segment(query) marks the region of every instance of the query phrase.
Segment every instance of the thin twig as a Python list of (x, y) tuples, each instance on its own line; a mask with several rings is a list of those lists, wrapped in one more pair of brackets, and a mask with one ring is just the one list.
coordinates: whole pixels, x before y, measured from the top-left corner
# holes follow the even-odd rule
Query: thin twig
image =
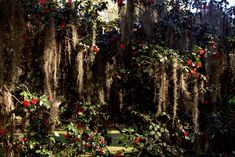
[(19, 99), (18, 99), (13, 95), (11, 93), (7, 87), (6, 86), (5, 84), (4, 87), (8, 93), (8, 95), (12, 96), (17, 102), (21, 104), (21, 100), (20, 102)]
[(31, 94), (31, 93), (25, 84), (20, 84), (26, 88), (27, 92)]

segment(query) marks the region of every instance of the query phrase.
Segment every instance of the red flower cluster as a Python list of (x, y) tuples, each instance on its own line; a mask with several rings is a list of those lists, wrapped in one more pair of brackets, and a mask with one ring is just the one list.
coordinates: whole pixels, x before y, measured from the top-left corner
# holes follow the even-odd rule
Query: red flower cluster
[[(190, 69), (190, 73), (194, 75), (198, 78), (200, 77), (199, 73), (197, 73), (197, 69), (201, 67), (202, 67), (202, 63), (199, 61), (197, 61), (193, 63), (192, 60), (188, 59), (186, 59), (185, 64), (190, 67), (191, 71)], [(204, 54), (204, 49), (203, 52)]]
[[(30, 105), (30, 101), (24, 100), (23, 102), (23, 106), (26, 107), (28, 107)], [(36, 98), (32, 98), (31, 100), (31, 104), (35, 105), (38, 101)]]

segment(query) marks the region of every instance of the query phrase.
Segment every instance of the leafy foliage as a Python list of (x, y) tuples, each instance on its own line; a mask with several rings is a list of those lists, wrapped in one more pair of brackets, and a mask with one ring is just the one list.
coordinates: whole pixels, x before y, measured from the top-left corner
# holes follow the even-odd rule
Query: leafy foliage
[(178, 120), (176, 127), (172, 127), (171, 125), (171, 121), (170, 116), (164, 113), (160, 116), (158, 117), (148, 116), (137, 112), (133, 112), (133, 114), (142, 118), (143, 122), (142, 127), (141, 127), (134, 125), (133, 128), (125, 129), (122, 130), (124, 135), (123, 140), (123, 144), (124, 142), (125, 146), (129, 145), (133, 145), (135, 149), (139, 150), (141, 155), (141, 153), (146, 154), (153, 156), (157, 155), (162, 156), (166, 155), (171, 156), (182, 156), (185, 150), (184, 149), (183, 143), (186, 142), (190, 143), (194, 141), (194, 134), (189, 132), (192, 132), (192, 128), (188, 128), (184, 126)]

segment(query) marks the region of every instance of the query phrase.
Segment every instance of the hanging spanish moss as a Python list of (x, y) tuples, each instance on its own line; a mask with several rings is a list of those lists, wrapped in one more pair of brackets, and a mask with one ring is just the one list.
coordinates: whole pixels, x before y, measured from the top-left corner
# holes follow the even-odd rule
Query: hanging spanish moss
[(231, 78), (235, 79), (235, 53), (233, 52), (234, 53), (230, 53), (229, 56), (230, 66), (233, 77)]
[(123, 93), (123, 89), (120, 89), (119, 94), (118, 92), (119, 99), (119, 103), (120, 107), (119, 105), (120, 112), (122, 110), (123, 106), (123, 100), (124, 94)]
[(167, 102), (168, 92), (168, 82), (167, 78), (166, 69), (165, 65), (161, 65), (161, 83), (160, 87), (159, 96), (158, 106), (157, 115), (161, 114), (161, 112), (165, 112), (166, 110), (167, 103), (168, 101)]
[(71, 42), (70, 38), (66, 37), (65, 40), (65, 49), (67, 56), (66, 56), (70, 65), (71, 65), (72, 61), (71, 63), (71, 52), (72, 54)]
[(131, 33), (131, 32), (135, 18), (135, 6), (133, 1), (129, 0), (127, 2), (127, 3), (126, 7), (123, 7), (121, 11), (122, 11), (121, 16), (122, 16), (121, 27), (121, 31), (123, 32), (121, 32), (123, 36), (122, 36), (124, 40), (124, 41), (128, 41), (130, 37)]
[(84, 77), (83, 90), (84, 88), (83, 92), (85, 92), (84, 95), (85, 101), (90, 102), (91, 102), (91, 98), (93, 93), (93, 87), (94, 85), (92, 83), (92, 71), (91, 69), (93, 61), (94, 61), (92, 57), (94, 57), (94, 55), (89, 52), (91, 51), (85, 50), (87, 51), (83, 51), (87, 54), (84, 56), (84, 60), (86, 61), (84, 64)]
[(159, 66), (155, 65), (154, 70), (155, 70), (154, 77), (154, 86), (153, 84), (154, 88), (154, 94), (153, 103), (156, 104), (157, 103), (158, 93), (157, 95), (158, 85), (157, 87), (158, 83), (158, 76), (157, 67)]
[(81, 95), (83, 88), (83, 83), (84, 71), (83, 67), (84, 59), (84, 50), (80, 50), (79, 48), (78, 52), (77, 57), (76, 63), (77, 61), (77, 74), (78, 72), (77, 80), (78, 90)]
[[(4, 128), (5, 131), (7, 131), (7, 133), (12, 134), (14, 132), (15, 126), (15, 116), (11, 113), (14, 109), (14, 104), (11, 93), (7, 88), (8, 87), (4, 86), (5, 89), (1, 89), (0, 104), (0, 118), (1, 116), (0, 124), (0, 128)], [(12, 150), (12, 146), (9, 142), (9, 144), (4, 146), (5, 152), (7, 157), (13, 157), (14, 155), (14, 151)]]
[(59, 117), (58, 113), (59, 115), (59, 106), (61, 103), (61, 98), (56, 98), (53, 103), (52, 107), (50, 111), (50, 113), (52, 121), (52, 130), (54, 130), (55, 129), (57, 124), (59, 120), (58, 115)]
[(177, 116), (178, 99), (178, 88), (177, 79), (178, 81), (177, 76), (177, 69), (178, 63), (176, 62), (178, 62), (176, 58), (174, 59), (173, 60), (173, 124), (174, 122), (174, 121)]
[(99, 89), (99, 103), (104, 104), (105, 104), (105, 102), (104, 89), (102, 87), (100, 91)]
[(192, 103), (193, 107), (192, 114), (194, 115), (192, 115), (194, 127), (194, 132), (197, 133), (199, 132), (199, 120), (198, 122), (199, 118), (199, 111), (198, 107), (199, 101), (199, 94), (198, 83), (196, 79), (195, 78), (194, 84), (194, 88), (192, 93), (193, 105)]
[(109, 101), (110, 97), (111, 85), (112, 87), (113, 80), (111, 76), (112, 70), (113, 70), (113, 66), (108, 63), (107, 62), (107, 66), (105, 72), (106, 76), (105, 80), (106, 78), (106, 88), (107, 92), (106, 93), (107, 101)]
[(75, 49), (78, 44), (79, 40), (78, 33), (77, 32), (77, 28), (74, 26), (72, 26), (72, 36), (73, 48)]
[(184, 96), (186, 96), (186, 98), (189, 98), (190, 96), (190, 92), (188, 91), (188, 87), (186, 81), (185, 80), (186, 78), (184, 73), (181, 73), (180, 76), (179, 84), (180, 88), (181, 91)]
[(48, 30), (45, 40), (44, 60), (44, 64), (45, 82), (45, 93), (48, 94), (54, 98), (56, 96), (56, 92), (55, 88), (57, 85), (57, 79), (58, 69), (57, 69), (59, 64), (58, 63), (59, 59), (58, 58), (56, 46), (55, 33), (55, 27), (53, 27), (54, 25)]
[(94, 22), (92, 32), (92, 46), (95, 46), (96, 44), (96, 34), (97, 36), (96, 31), (96, 24)]
[(12, 94), (10, 92), (6, 87), (7, 86), (3, 86), (6, 88), (1, 90), (1, 96), (2, 94), (1, 98), (0, 103), (1, 104), (0, 111), (1, 116), (0, 127), (10, 126), (10, 127), (14, 126), (14, 117), (11, 113), (12, 110), (13, 112), (14, 107), (14, 103), (12, 98)]
[(61, 46), (57, 47), (57, 48), (54, 54), (53, 64), (54, 66), (54, 72), (53, 70), (54, 74), (53, 78), (54, 90), (54, 98), (56, 95), (56, 91), (59, 86), (58, 80), (59, 72), (60, 61), (61, 59), (60, 60), (61, 56)]

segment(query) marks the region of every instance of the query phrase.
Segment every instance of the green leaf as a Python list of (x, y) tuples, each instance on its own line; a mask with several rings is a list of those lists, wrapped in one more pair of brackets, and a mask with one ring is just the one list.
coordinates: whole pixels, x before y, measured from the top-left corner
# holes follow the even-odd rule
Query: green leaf
[(161, 132), (157, 132), (157, 134), (160, 138), (161, 136)]
[(51, 137), (49, 139), (52, 143), (56, 143), (55, 138)]
[(155, 131), (150, 131), (149, 135), (150, 134), (151, 135), (155, 135)]
[(59, 137), (60, 136), (58, 132), (54, 131), (54, 135), (57, 137)]

